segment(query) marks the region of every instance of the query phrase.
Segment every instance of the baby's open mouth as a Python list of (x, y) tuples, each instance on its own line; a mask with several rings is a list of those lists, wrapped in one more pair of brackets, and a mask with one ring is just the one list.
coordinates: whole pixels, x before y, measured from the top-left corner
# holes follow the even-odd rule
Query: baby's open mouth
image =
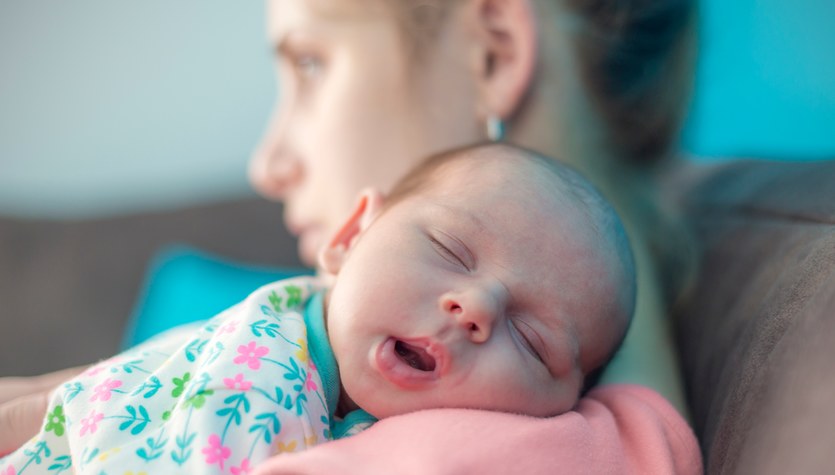
[(436, 364), (435, 358), (426, 352), (424, 348), (407, 343), (400, 340), (396, 340), (394, 348), (395, 352), (401, 360), (410, 366), (420, 371), (431, 372), (435, 370)]

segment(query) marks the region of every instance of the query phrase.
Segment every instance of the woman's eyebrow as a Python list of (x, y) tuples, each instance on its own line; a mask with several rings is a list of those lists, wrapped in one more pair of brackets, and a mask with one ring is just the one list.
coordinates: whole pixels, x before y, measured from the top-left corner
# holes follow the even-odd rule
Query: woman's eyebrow
[(274, 56), (285, 58), (292, 57), (292, 52), (294, 43), (298, 43), (305, 35), (302, 29), (297, 27), (290, 27), (288, 30), (278, 33), (273, 41), (271, 41), (270, 48)]

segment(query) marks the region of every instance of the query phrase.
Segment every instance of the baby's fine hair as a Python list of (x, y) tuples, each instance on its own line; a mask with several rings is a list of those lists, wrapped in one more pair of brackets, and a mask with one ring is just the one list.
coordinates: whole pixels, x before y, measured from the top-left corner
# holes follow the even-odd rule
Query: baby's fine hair
[(619, 331), (605, 359), (594, 366), (585, 376), (583, 393), (594, 385), (622, 342), (631, 321), (634, 310), (636, 291), (636, 281), (633, 255), (623, 223), (609, 201), (581, 174), (566, 164), (521, 147), (504, 143), (489, 142), (449, 150), (430, 156), (400, 180), (389, 193), (384, 205), (384, 211), (405, 199), (429, 190), (445, 167), (450, 164), (465, 159), (479, 160), (488, 158), (503, 160), (525, 160), (539, 168), (554, 180), (554, 193), (567, 200), (581, 212), (600, 244), (598, 249), (611, 264), (617, 295), (603, 320)]

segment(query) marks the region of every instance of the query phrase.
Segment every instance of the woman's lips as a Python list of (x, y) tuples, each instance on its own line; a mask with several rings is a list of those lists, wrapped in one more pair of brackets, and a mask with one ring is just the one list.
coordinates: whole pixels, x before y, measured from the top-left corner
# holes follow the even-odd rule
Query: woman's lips
[(304, 224), (292, 218), (289, 213), (285, 211), (284, 220), (285, 226), (290, 233), (297, 237), (298, 241), (298, 253), (304, 263), (310, 266), (315, 266), (317, 262), (318, 253), (321, 247), (324, 243), (324, 234), (319, 226), (311, 224)]
[(422, 387), (437, 381), (444, 372), (447, 359), (446, 351), (442, 345), (433, 343), (426, 339), (413, 339), (407, 340), (390, 337), (378, 347), (375, 357), (375, 367), (385, 379), (398, 386), (409, 389), (414, 389)]

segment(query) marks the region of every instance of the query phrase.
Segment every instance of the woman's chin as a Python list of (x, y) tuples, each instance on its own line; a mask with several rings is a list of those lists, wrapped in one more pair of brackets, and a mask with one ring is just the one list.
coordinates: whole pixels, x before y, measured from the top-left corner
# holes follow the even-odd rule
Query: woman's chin
[(317, 267), (318, 254), (320, 249), (323, 244), (322, 233), (317, 230), (307, 230), (300, 235), (298, 239), (298, 251), (300, 258), (304, 264), (310, 267)]

